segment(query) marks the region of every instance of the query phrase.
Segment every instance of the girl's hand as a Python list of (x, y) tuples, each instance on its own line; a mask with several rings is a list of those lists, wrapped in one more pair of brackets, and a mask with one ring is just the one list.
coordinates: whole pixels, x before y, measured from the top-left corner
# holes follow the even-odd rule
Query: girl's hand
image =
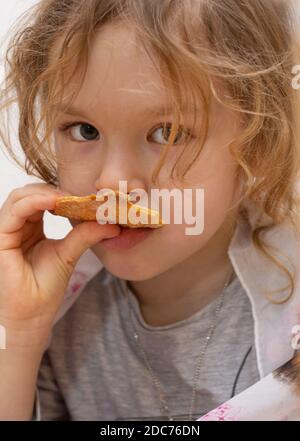
[(121, 229), (116, 225), (101, 225), (92, 221), (81, 223), (75, 227), (64, 239), (58, 240), (46, 239), (43, 230), (43, 211), (54, 209), (56, 199), (66, 193), (61, 192), (50, 185), (42, 184), (31, 184), (22, 188), (18, 188), (11, 193), (0, 210), (0, 325), (5, 326), (8, 340), (7, 345), (12, 344), (20, 347), (39, 345), (46, 341), (51, 329), (55, 315), (61, 304), (72, 272), (80, 256), (89, 248), (105, 238), (117, 236)]

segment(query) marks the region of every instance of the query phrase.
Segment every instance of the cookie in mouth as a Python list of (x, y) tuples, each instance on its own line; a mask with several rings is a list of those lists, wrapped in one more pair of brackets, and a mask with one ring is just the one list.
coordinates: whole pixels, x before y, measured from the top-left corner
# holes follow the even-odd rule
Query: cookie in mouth
[[(128, 195), (115, 191), (116, 195), (116, 223), (123, 227), (134, 228), (158, 228), (165, 225), (158, 211), (149, 209), (135, 204), (128, 199)], [(86, 196), (64, 196), (57, 198), (55, 207), (53, 211), (53, 214), (72, 219), (82, 221), (97, 221), (97, 210), (106, 200), (101, 201), (97, 200), (96, 194), (91, 194)], [(126, 200), (127, 208), (127, 222), (125, 223), (120, 221), (120, 199), (121, 197)], [(142, 218), (140, 222), (134, 223), (130, 222), (128, 215), (129, 210), (134, 206), (138, 217)]]

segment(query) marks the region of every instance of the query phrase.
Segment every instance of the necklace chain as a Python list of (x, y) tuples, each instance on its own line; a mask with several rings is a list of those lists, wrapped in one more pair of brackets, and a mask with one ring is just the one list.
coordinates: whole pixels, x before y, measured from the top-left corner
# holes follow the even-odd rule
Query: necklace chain
[[(192, 418), (195, 400), (196, 390), (198, 379), (202, 365), (203, 360), (208, 346), (215, 330), (219, 314), (221, 310), (223, 303), (224, 298), (225, 290), (229, 283), (232, 278), (233, 271), (232, 273), (231, 271), (229, 279), (224, 286), (215, 310), (214, 317), (211, 324), (209, 328), (208, 334), (204, 340), (202, 350), (201, 350), (197, 360), (197, 364), (195, 369), (193, 386), (192, 395), (189, 414), (189, 421), (192, 421)], [(144, 358), (145, 363), (148, 369), (148, 373), (150, 374), (152, 382), (153, 382), (158, 392), (162, 416), (167, 415), (169, 420), (173, 421), (174, 419), (171, 414), (165, 398), (159, 381), (155, 374), (140, 340), (140, 337), (133, 322), (132, 315), (132, 308), (130, 302), (128, 291), (127, 292), (127, 296), (128, 306), (130, 314), (130, 320), (133, 328), (135, 340), (139, 346)]]

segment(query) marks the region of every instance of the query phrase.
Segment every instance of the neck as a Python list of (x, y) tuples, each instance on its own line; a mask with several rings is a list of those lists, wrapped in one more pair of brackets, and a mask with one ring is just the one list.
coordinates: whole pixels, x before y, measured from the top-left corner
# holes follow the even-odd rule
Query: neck
[(228, 256), (228, 249), (234, 230), (231, 218), (227, 219), (223, 225), (205, 245), (203, 248), (189, 258), (167, 271), (149, 280), (143, 281), (127, 281), (127, 283), (139, 302), (141, 312), (146, 323), (153, 326), (162, 326), (178, 322), (189, 317), (206, 306), (218, 296), (222, 291), (225, 285), (232, 279), (234, 274), (231, 262)]

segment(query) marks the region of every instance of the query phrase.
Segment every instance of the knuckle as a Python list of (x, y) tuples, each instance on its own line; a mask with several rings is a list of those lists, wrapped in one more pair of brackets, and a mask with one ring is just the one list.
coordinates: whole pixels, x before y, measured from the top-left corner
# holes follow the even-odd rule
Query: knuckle
[(76, 263), (71, 257), (66, 257), (68, 258), (61, 256), (58, 252), (57, 257), (57, 262), (58, 270), (64, 280), (68, 280), (68, 279), (74, 268)]
[(76, 259), (72, 258), (74, 257), (69, 256), (67, 257), (66, 256), (65, 262), (65, 266), (66, 264), (67, 268), (69, 268), (73, 269), (75, 267), (76, 263)]
[(8, 216), (16, 217), (20, 217), (18, 215), (18, 210), (17, 212), (16, 205), (14, 204), (9, 207), (7, 212)]
[(13, 189), (10, 193), (9, 192), (8, 199), (14, 199), (19, 197), (20, 195), (21, 197), (22, 192), (22, 188), (17, 188)]
[(23, 187), (25, 188), (29, 188), (29, 189), (33, 188), (37, 188), (45, 186), (47, 184), (39, 183), (30, 183), (28, 184), (27, 184)]
[(65, 255), (65, 250), (61, 250), (63, 242), (62, 242), (60, 243), (61, 247), (58, 247), (56, 251), (58, 265), (62, 273), (67, 277), (71, 274), (70, 273), (74, 268), (77, 262), (75, 258), (71, 255)]
[(42, 183), (32, 183), (34, 184), (29, 184), (29, 188), (46, 191), (49, 190), (53, 190), (56, 188), (50, 184)]
[(48, 191), (46, 190), (55, 191), (56, 187), (50, 184), (42, 183), (29, 183), (22, 187), (19, 187), (14, 189), (9, 193), (8, 198), (9, 199), (18, 199), (22, 197), (23, 196), (28, 195), (28, 191), (31, 190), (33, 195), (35, 190), (41, 190)]

